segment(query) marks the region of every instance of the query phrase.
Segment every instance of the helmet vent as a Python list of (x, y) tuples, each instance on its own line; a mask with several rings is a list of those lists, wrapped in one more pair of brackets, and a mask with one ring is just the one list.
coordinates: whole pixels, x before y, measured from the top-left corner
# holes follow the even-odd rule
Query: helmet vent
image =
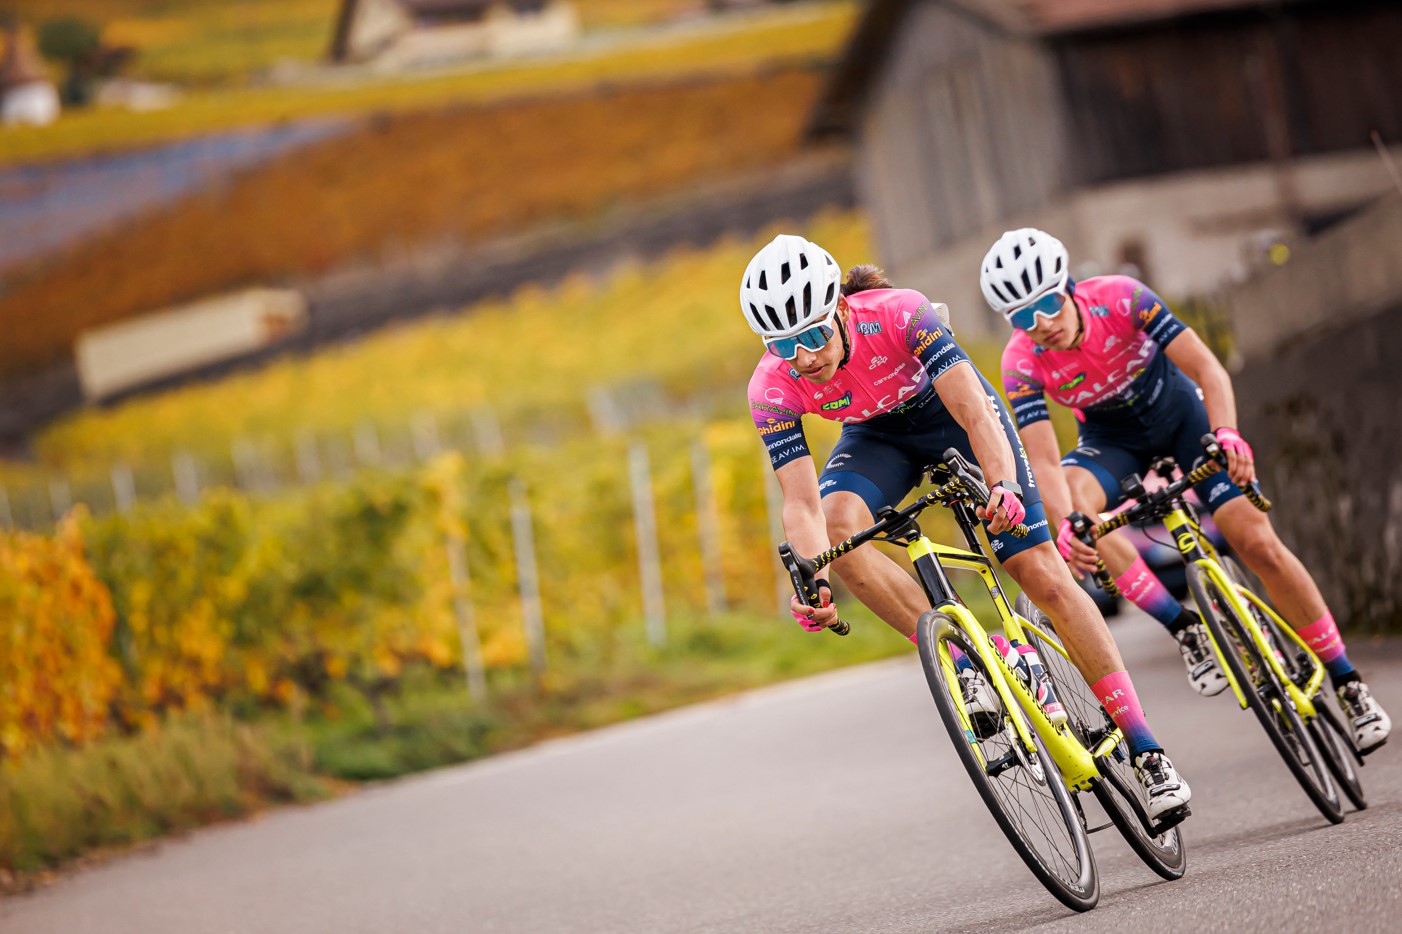
[(1042, 265), (1042, 260), (1040, 256), (1035, 259), (1035, 268), (1036, 278), (1038, 282), (1043, 281), (1044, 271)]
[(767, 280), (767, 271), (760, 271), (759, 284), (759, 289), (764, 290), (768, 290)]
[(795, 298), (791, 295), (788, 299), (785, 307), (788, 314), (787, 326), (792, 326), (796, 325), (800, 319), (796, 306)]
[(1032, 281), (1027, 270), (1024, 270), (1021, 275), (1022, 284), (1026, 294), (1030, 294), (1033, 288)]
[(805, 283), (803, 290), (803, 311), (805, 318), (811, 311), (813, 306), (812, 297), (812, 287), (811, 283)]
[(786, 262), (781, 265), (780, 273), (781, 277), (781, 284), (786, 283), (791, 277), (790, 263)]
[(799, 260), (800, 264), (800, 269), (805, 269), (809, 266), (808, 260), (806, 254), (800, 254)]

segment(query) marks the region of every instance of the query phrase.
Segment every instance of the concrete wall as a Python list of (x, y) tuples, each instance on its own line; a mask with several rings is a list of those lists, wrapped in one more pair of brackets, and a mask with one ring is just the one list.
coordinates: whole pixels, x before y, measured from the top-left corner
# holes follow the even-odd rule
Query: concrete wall
[(1290, 263), (1228, 291), (1226, 298), (1244, 360), (1235, 378), (1242, 430), (1254, 446), (1266, 492), (1280, 504), (1272, 519), (1284, 539), (1311, 569), (1339, 621), (1370, 632), (1402, 629), (1402, 435), (1397, 426), (1402, 414), (1402, 196), (1390, 194), (1359, 216), (1296, 249)]
[[(1005, 338), (1007, 326), (988, 309), (978, 287), (979, 264), (988, 247), (1005, 229), (1032, 225), (1052, 232), (1067, 244), (1076, 274), (1115, 271), (1129, 254), (1137, 254), (1141, 275), (1159, 292), (1171, 298), (1215, 293), (1260, 266), (1261, 242), (1273, 233), (1297, 240), (1295, 214), (1321, 215), (1354, 207), (1390, 190), (1392, 182), (1375, 151), (1364, 150), (1353, 153), (1299, 160), (1286, 170), (1266, 164), (1232, 169), (1200, 171), (1081, 189), (1034, 211), (1014, 215), (921, 257), (889, 265), (895, 280), (950, 305), (954, 326), (962, 337)], [(1391, 272), (1402, 277), (1402, 264), (1395, 264)], [(1393, 157), (1402, 162), (1402, 148)]]

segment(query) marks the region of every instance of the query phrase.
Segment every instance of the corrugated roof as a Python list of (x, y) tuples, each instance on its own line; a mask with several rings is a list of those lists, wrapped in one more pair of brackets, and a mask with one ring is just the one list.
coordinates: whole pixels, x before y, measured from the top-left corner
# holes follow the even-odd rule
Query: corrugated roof
[(818, 136), (849, 132), (852, 111), (864, 96), (907, 14), (923, 2), (957, 9), (1014, 35), (1041, 36), (1114, 28), (1234, 9), (1269, 9), (1324, 0), (871, 0), (865, 9), (810, 118), (808, 133)]

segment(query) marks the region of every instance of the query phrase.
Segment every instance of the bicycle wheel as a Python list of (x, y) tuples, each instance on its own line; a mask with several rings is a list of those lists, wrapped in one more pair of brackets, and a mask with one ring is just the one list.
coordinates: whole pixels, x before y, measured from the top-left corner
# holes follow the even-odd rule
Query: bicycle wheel
[(1249, 706), (1289, 769), (1312, 802), (1332, 824), (1343, 821), (1343, 807), (1325, 759), (1274, 672), (1266, 663), (1258, 645), (1250, 635), (1245, 621), (1240, 618), (1216, 583), (1196, 565), (1189, 565), (1187, 578), (1190, 590), (1221, 652), (1221, 657), (1231, 671)]
[[(1318, 715), (1306, 723), (1333, 777), (1346, 798), (1358, 810), (1366, 809), (1367, 803), (1357, 768), (1361, 762), (1350, 739), (1322, 694), (1317, 694), (1313, 699)], [(1261, 611), (1248, 601), (1248, 605), (1257, 623), (1262, 629), (1291, 681), (1299, 687), (1304, 687), (1313, 669), (1303, 652), (1273, 617)], [(1235, 559), (1225, 555), (1220, 561), (1230, 577), (1240, 585), (1259, 593), (1259, 580), (1253, 575), (1249, 575)]]
[[(1109, 755), (1096, 760), (1104, 781), (1097, 782), (1092, 791), (1111, 821), (1137, 856), (1157, 874), (1168, 880), (1180, 879), (1186, 869), (1186, 850), (1177, 825), (1155, 835), (1147, 810), (1147, 797), (1134, 774), (1127, 744), (1122, 740)], [(1077, 668), (1037, 633), (1030, 631), (1026, 634), (1038, 652), (1043, 667), (1052, 678), (1059, 698), (1067, 711), (1069, 725), (1083, 745), (1091, 749), (1115, 727)], [(1050, 619), (1023, 593), (1015, 601), (1016, 612), (1053, 637), (1057, 635)]]
[(991, 686), (992, 682), (987, 664), (965, 632), (946, 614), (932, 609), (921, 616), (917, 626), (921, 660), (936, 707), (965, 768), (1000, 829), (1032, 873), (1053, 896), (1072, 910), (1085, 911), (1094, 907), (1099, 897), (1098, 874), (1082, 820), (1054, 762), (1034, 731), (1035, 751), (1029, 755), (1017, 735), (1007, 710), (1001, 711), (996, 724), (976, 732), (968, 713), (959, 680), (940, 663), (936, 647), (944, 644), (959, 648)]

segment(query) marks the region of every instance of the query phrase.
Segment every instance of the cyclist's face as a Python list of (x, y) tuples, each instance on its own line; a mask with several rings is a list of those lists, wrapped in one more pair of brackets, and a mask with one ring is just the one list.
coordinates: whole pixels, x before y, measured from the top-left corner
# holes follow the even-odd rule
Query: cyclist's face
[[(802, 346), (798, 347), (796, 356), (790, 363), (801, 376), (817, 384), (823, 384), (829, 381), (835, 376), (843, 355), (843, 341), (839, 328), (821, 349), (814, 351)], [(837, 311), (839, 317), (845, 325), (848, 309), (845, 298), (840, 298)]]
[(1052, 350), (1062, 350), (1069, 349), (1075, 341), (1079, 327), (1079, 315), (1072, 297), (1064, 294), (1061, 309), (1056, 315), (1049, 317), (1038, 315), (1036, 319), (1036, 326), (1026, 332), (1035, 343)]

